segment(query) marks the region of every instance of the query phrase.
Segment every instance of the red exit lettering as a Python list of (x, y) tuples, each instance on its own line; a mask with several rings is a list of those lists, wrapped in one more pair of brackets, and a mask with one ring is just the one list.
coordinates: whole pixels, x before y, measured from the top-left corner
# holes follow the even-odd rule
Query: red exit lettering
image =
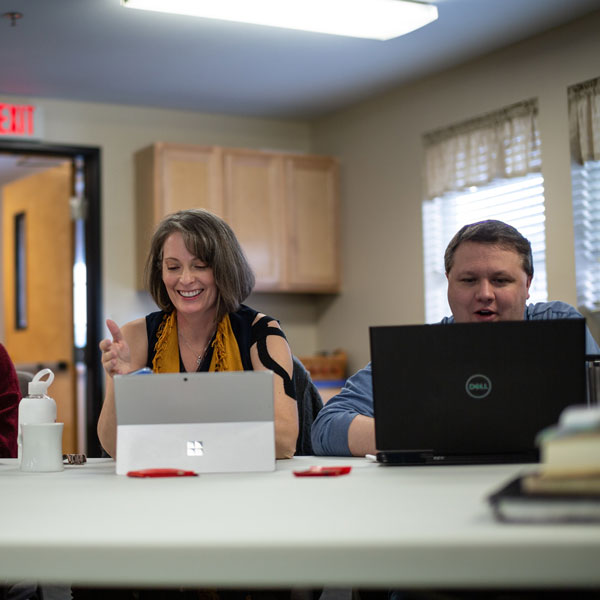
[(34, 132), (34, 119), (33, 119), (35, 107), (31, 105), (16, 105), (5, 103), (0, 103), (0, 135), (14, 135), (31, 136)]

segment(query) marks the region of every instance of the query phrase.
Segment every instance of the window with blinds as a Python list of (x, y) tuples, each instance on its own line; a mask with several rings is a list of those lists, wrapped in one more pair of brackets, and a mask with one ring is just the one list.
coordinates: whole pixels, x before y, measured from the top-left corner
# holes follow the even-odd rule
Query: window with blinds
[(456, 232), (466, 224), (488, 219), (501, 220), (517, 228), (531, 242), (534, 262), (534, 276), (530, 292), (530, 302), (547, 301), (547, 286), (545, 256), (545, 210), (539, 132), (537, 126), (537, 101), (532, 99), (451, 127), (424, 135), (425, 151), (425, 178), (426, 198), (422, 206), (424, 249), (425, 288), (425, 314), (427, 323), (436, 322), (451, 313), (446, 298), (447, 286), (443, 257), (447, 245)]
[(423, 203), (425, 286), (425, 314), (427, 323), (436, 322), (451, 314), (446, 295), (447, 289), (443, 258), (446, 247), (456, 232), (465, 224), (488, 219), (501, 220), (517, 228), (531, 243), (534, 262), (534, 276), (530, 292), (530, 302), (547, 301), (547, 288), (545, 254), (545, 222), (543, 177), (539, 174), (531, 174), (520, 178), (496, 182), (461, 193), (448, 194)]
[(600, 310), (600, 161), (587, 161), (582, 165), (574, 163), (572, 167), (572, 180), (576, 269), (577, 305), (591, 310)]

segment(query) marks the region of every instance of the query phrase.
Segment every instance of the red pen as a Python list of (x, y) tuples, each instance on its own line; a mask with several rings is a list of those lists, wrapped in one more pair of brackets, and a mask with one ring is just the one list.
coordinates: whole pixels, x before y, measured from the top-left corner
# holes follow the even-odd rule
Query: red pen
[(192, 476), (197, 476), (196, 472), (187, 470), (172, 468), (151, 468), (149, 469), (134, 470), (128, 472), (126, 476), (133, 477), (169, 477)]
[(348, 474), (351, 470), (351, 466), (313, 466), (305, 470), (297, 471), (293, 471), (294, 475), (299, 477), (310, 476), (336, 476)]

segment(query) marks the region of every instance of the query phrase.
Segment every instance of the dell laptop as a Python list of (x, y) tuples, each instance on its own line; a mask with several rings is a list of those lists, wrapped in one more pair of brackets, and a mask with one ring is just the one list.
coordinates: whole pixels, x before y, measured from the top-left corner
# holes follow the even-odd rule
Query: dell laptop
[(399, 465), (505, 463), (537, 462), (539, 457), (534, 438), (540, 430), (556, 423), (561, 412), (567, 405), (586, 403), (585, 366), (585, 321), (581, 319), (370, 327), (370, 336), (377, 456), (378, 462)]
[(116, 473), (121, 474), (143, 469), (166, 468), (189, 470), (200, 473), (259, 471), (274, 471), (275, 465), (274, 404), (273, 371), (239, 371), (233, 372), (207, 372), (130, 375), (114, 376), (117, 431)]

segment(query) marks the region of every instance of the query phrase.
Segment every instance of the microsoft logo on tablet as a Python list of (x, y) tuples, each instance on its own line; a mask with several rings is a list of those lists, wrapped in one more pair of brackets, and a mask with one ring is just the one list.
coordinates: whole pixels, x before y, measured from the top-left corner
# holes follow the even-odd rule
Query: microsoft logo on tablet
[(481, 399), (487, 397), (491, 391), (492, 387), (491, 380), (486, 376), (482, 374), (474, 374), (467, 379), (465, 387), (467, 394), (474, 399)]
[(187, 456), (201, 456), (204, 454), (203, 447), (203, 442), (194, 440), (187, 442)]

